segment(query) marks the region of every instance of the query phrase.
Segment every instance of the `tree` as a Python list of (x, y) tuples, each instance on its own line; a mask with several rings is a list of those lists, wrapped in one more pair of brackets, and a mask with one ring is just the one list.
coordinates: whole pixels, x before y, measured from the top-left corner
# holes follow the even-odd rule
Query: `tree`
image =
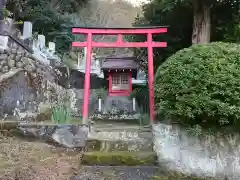
[(62, 1), (56, 0), (49, 0), (51, 1), (45, 0), (4, 0), (7, 1), (7, 7), (10, 11), (14, 12), (14, 17), (17, 18), (19, 17), (24, 18), (30, 12), (31, 8), (38, 7), (36, 6), (46, 7), (50, 7), (48, 8), (53, 9), (57, 12), (61, 14), (70, 13), (74, 13), (78, 11), (80, 7), (89, 1), (87, 0), (60, 0)]
[[(128, 2), (123, 0), (115, 0), (114, 2), (106, 1), (93, 1), (89, 2), (87, 6), (80, 11), (78, 16), (81, 18), (75, 19), (83, 26), (92, 27), (131, 27), (134, 20), (135, 14), (136, 11), (140, 11), (137, 8), (132, 6), (133, 5)], [(121, 54), (121, 55), (129, 53), (129, 49), (125, 48), (96, 48), (95, 47), (94, 52), (101, 56)], [(101, 35), (99, 36), (94, 36), (94, 41), (100, 42), (107, 41), (114, 41), (117, 39), (116, 38), (112, 36)]]
[[(191, 46), (191, 36), (192, 30), (191, 25), (193, 18), (191, 15), (192, 11), (188, 4), (183, 3), (179, 3), (174, 6), (168, 9), (165, 5), (166, 5), (163, 0), (155, 0), (150, 3), (143, 6), (143, 16), (137, 17), (134, 26), (138, 27), (139, 26), (169, 26), (166, 34), (161, 35), (157, 35), (153, 37), (154, 41), (165, 41), (169, 44), (167, 48), (163, 48), (159, 49), (159, 48), (154, 49), (154, 67), (157, 71), (158, 66), (163, 62), (171, 55), (177, 51), (183, 48)], [(140, 56), (143, 60), (142, 64), (147, 74), (147, 52), (145, 48), (136, 48), (134, 53), (136, 56)], [(130, 38), (129, 37), (129, 41), (146, 41), (146, 36), (134, 36)]]
[(226, 10), (234, 10), (235, 12), (231, 11), (239, 18), (239, 14), (240, 2), (239, 0), (162, 0), (165, 7), (166, 12), (167, 11), (171, 10), (180, 4), (185, 4), (191, 7), (193, 11), (192, 41), (192, 44), (202, 44), (210, 42), (211, 36), (211, 18), (213, 14), (210, 12), (220, 5), (223, 5), (228, 8), (221, 12), (222, 13), (224, 14)]
[[(169, 46), (165, 49), (154, 49), (154, 61), (155, 69), (170, 56), (179, 50), (187, 47), (191, 46), (194, 32), (193, 27), (194, 18), (193, 15), (193, 0), (154, 0), (147, 4), (143, 5), (143, 16), (137, 17), (134, 26), (156, 26), (169, 25), (168, 33), (161, 35), (154, 36), (154, 41), (164, 41), (168, 42)], [(239, 0), (219, 0), (212, 3), (211, 8), (211, 32), (211, 36), (210, 40), (214, 41), (239, 42), (239, 34), (240, 30), (239, 24), (240, 20), (239, 7)], [(140, 48), (135, 50), (135, 55), (148, 55), (145, 49)], [(130, 41), (144, 41), (147, 39), (144, 37), (134, 36)], [(144, 62), (145, 65), (148, 62)]]
[(13, 18), (17, 21), (29, 21), (33, 22), (33, 30), (37, 32), (41, 33), (45, 35), (47, 41), (56, 41), (56, 48), (58, 52), (62, 52), (64, 50), (69, 49), (70, 45), (73, 40), (73, 36), (71, 32), (71, 28), (74, 24), (69, 15), (78, 11), (84, 4), (88, 2), (87, 0), (60, 0), (62, 1), (54, 0), (7, 0), (6, 8), (13, 13)]
[[(129, 3), (121, 0), (117, 0), (113, 2), (105, 1), (91, 1), (87, 4), (77, 13), (71, 15), (71, 19), (76, 26), (87, 27), (124, 27), (128, 26), (128, 27), (132, 26), (132, 22), (134, 21), (136, 11), (141, 10), (134, 7)], [(131, 54), (132, 56), (132, 51), (128, 48), (93, 48), (93, 54), (95, 54), (93, 58), (97, 56), (99, 57), (103, 57), (111, 55), (127, 55)], [(66, 53), (66, 59), (71, 60), (76, 67), (79, 56), (83, 57), (83, 48), (73, 48), (70, 52)], [(116, 40), (116, 36), (100, 35), (94, 35), (93, 40), (97, 42), (110, 42)], [(80, 35), (75, 36), (75, 41), (83, 41), (85, 37)], [(83, 58), (80, 59), (83, 60)]]
[(193, 27), (192, 40), (192, 44), (202, 44), (210, 42), (211, 24), (211, 6), (213, 2), (213, 0), (192, 0), (193, 6)]

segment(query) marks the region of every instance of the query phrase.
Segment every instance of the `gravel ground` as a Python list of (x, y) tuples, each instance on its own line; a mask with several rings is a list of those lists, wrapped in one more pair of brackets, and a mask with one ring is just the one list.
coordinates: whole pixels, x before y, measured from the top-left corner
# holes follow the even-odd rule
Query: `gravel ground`
[(80, 171), (77, 175), (72, 178), (72, 180), (147, 180), (154, 179), (154, 177), (158, 174), (157, 172), (159, 168), (157, 167), (150, 166), (132, 167), (125, 167), (121, 166), (117, 167), (105, 166), (89, 166), (87, 167), (82, 167)]
[(66, 151), (65, 149), (61, 148), (56, 148), (50, 145), (40, 142), (31, 142), (17, 138), (13, 137), (7, 137), (0, 135), (0, 180), (56, 180), (66, 180), (70, 179), (73, 175), (75, 171), (79, 168), (81, 156), (81, 152)]
[[(14, 137), (5, 137), (0, 134), (0, 180), (156, 180), (155, 176), (159, 176), (160, 171), (159, 167), (150, 166), (144, 167), (130, 167), (92, 166), (82, 166), (80, 162), (81, 162), (82, 152), (66, 150), (67, 149), (52, 146), (45, 143), (41, 142), (28, 141)], [(170, 180), (181, 179), (187, 180), (190, 178), (180, 178), (179, 176), (175, 176)], [(169, 173), (167, 175), (169, 178)]]
[(42, 142), (34, 142), (28, 141), (14, 137), (7, 137), (0, 135), (0, 180), (60, 180), (148, 180), (156, 174), (156, 167), (98, 167), (100, 166), (92, 167), (85, 167), (80, 164), (82, 153), (80, 152), (68, 151), (62, 148), (57, 148), (53, 146), (46, 144)]

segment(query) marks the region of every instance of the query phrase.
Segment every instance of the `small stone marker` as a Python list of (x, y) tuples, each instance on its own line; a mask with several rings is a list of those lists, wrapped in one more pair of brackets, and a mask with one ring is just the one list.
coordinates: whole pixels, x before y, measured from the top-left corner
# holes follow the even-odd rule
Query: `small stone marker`
[(28, 21), (25, 21), (23, 25), (23, 39), (31, 38), (32, 36), (32, 23)]
[(7, 49), (8, 45), (7, 47), (8, 41), (8, 36), (0, 36), (0, 47), (3, 49)]
[(38, 45), (40, 48), (41, 49), (45, 47), (45, 36), (43, 35), (38, 35)]
[(55, 43), (53, 42), (49, 42), (48, 47), (50, 51), (54, 53), (55, 51)]

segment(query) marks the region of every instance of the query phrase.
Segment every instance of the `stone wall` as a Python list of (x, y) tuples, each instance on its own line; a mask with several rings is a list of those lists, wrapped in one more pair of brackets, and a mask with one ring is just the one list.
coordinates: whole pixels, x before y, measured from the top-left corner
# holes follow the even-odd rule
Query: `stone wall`
[(36, 92), (34, 88), (34, 87), (29, 86), (28, 82), (28, 78), (25, 73), (24, 71), (19, 70), (15, 70), (9, 72), (4, 75), (5, 79), (2, 78), (1, 84), (0, 95), (0, 105), (1, 103), (0, 110), (1, 108), (0, 113), (3, 117), (4, 114), (12, 114), (17, 105), (17, 101), (19, 101), (19, 108), (24, 109), (26, 109), (31, 108), (29, 103), (34, 101), (35, 100)]
[(26, 49), (31, 52), (32, 50), (30, 46), (28, 45), (31, 45), (31, 43), (32, 45), (31, 40), (27, 40), (23, 41), (17, 38), (19, 38), (16, 34), (16, 37), (13, 36), (15, 35), (12, 35), (8, 34), (10, 35), (6, 37), (8, 37), (7, 47), (13, 51), (22, 52), (26, 52)]
[(153, 126), (153, 130), (155, 147), (155, 151), (157, 152), (160, 164), (164, 164), (170, 169), (192, 174), (213, 176), (214, 177), (219, 176), (222, 178), (225, 176), (231, 179), (240, 179), (240, 134), (235, 134), (231, 135), (227, 134), (207, 135), (203, 135), (200, 137), (194, 137), (190, 135), (185, 131), (180, 129), (179, 126), (175, 125), (158, 124)]
[[(92, 89), (90, 90), (89, 105), (89, 116), (90, 116), (96, 113), (98, 109), (98, 98), (96, 92), (97, 91), (99, 90), (97, 89)], [(84, 98), (84, 89), (73, 89), (74, 93), (75, 91), (76, 97), (76, 106), (78, 109), (78, 111), (81, 115), (82, 109)]]
[[(82, 107), (84, 99), (84, 74), (72, 69), (70, 79), (66, 77), (66, 72), (61, 69), (61, 72), (49, 66), (43, 64), (34, 58), (31, 53), (28, 52), (23, 49), (19, 50), (15, 49), (9, 49), (7, 50), (0, 50), (0, 116), (7, 114), (12, 114), (14, 109), (18, 106), (22, 111), (38, 112), (39, 104), (57, 104), (61, 103), (67, 99), (74, 114), (78, 116), (82, 114)], [(112, 112), (113, 109), (118, 109), (125, 112), (126, 108), (128, 112), (132, 112), (132, 101), (125, 97), (107, 97), (107, 93), (106, 91), (104, 97), (102, 97), (103, 112)], [(91, 76), (91, 88), (89, 100), (89, 116), (93, 115), (98, 109), (98, 96), (96, 92), (106, 84), (106, 80)], [(67, 88), (65, 81), (70, 81), (70, 88)]]
[(2, 116), (5, 114), (12, 114), (14, 109), (18, 106), (22, 111), (29, 111), (34, 112), (38, 111), (38, 105), (41, 103), (51, 104), (55, 104), (60, 103), (67, 99), (72, 110), (75, 112), (77, 111), (75, 106), (76, 100), (76, 95), (74, 91), (70, 89), (65, 89), (61, 86), (56, 83), (56, 81), (61, 76), (60, 72), (55, 70), (51, 67), (43, 64), (34, 58), (31, 53), (30, 53), (25, 50), (7, 49), (9, 50), (1, 50), (0, 54), (0, 111), (1, 109), (0, 116)]
[[(72, 75), (70, 79), (65, 79), (65, 72), (56, 71), (52, 67), (42, 64), (33, 57), (32, 54), (26, 51), (19, 51), (15, 49), (9, 49), (0, 51), (0, 116), (2, 116), (5, 114), (11, 115), (16, 107), (19, 101), (19, 108), (23, 111), (29, 111), (33, 112), (38, 111), (39, 104), (57, 104), (61, 103), (67, 99), (75, 115), (79, 116), (82, 112), (82, 108), (84, 93), (84, 74), (78, 73), (76, 71), (72, 71)], [(98, 89), (92, 89), (90, 93), (89, 102), (89, 115), (93, 114), (98, 108), (98, 100), (94, 92)], [(96, 77), (92, 76), (91, 78), (93, 86), (91, 84), (91, 88), (100, 88), (105, 81), (99, 81)], [(71, 89), (65, 88), (64, 80), (70, 80)], [(73, 84), (75, 80), (78, 84)]]

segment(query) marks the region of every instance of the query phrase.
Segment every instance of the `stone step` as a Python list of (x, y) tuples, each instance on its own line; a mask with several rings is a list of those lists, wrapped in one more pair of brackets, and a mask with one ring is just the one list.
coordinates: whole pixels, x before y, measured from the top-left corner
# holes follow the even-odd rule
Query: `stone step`
[(142, 128), (142, 129), (138, 126), (121, 126), (109, 127), (105, 126), (100, 128), (96, 128), (88, 134), (88, 136), (87, 147), (88, 151), (103, 151), (107, 152), (124, 151), (133, 151), (137, 152), (144, 151), (144, 152), (149, 151), (153, 151), (153, 136), (151, 130), (151, 128)]
[(133, 140), (137, 141), (142, 140), (152, 140), (153, 136), (152, 132), (150, 131), (143, 131), (134, 129), (130, 130), (125, 129), (111, 130), (103, 130), (103, 129), (99, 131), (98, 130), (90, 131), (88, 135), (89, 140), (90, 139), (107, 140), (117, 140), (126, 141)]
[(94, 125), (94, 126), (97, 132), (98, 131), (124, 131), (122, 130), (127, 131), (136, 131), (147, 132), (151, 132), (152, 129), (151, 126), (147, 126), (131, 125), (127, 125), (127, 126), (124, 124), (119, 124), (121, 123), (117, 124), (117, 127), (116, 124), (103, 124), (105, 125), (98, 124)]
[(136, 152), (124, 151), (106, 152), (98, 151), (92, 152), (86, 152), (83, 154), (82, 161), (82, 165), (87, 165), (92, 166), (96, 165), (105, 166), (133, 166), (144, 165), (146, 166), (157, 165), (157, 155), (153, 151), (145, 152)]
[(123, 151), (142, 152), (153, 151), (153, 143), (151, 139), (133, 140), (103, 140), (93, 139), (89, 139), (87, 142), (87, 151), (89, 152), (93, 151), (110, 152)]
[(109, 117), (102, 117), (100, 118), (92, 116), (91, 115), (90, 120), (96, 123), (97, 124), (127, 124), (138, 125), (139, 127), (140, 123), (140, 120), (138, 118), (134, 119), (128, 119), (127, 117), (121, 118), (120, 119), (118, 115), (117, 114), (115, 118), (115, 116), (110, 118), (111, 119), (106, 119)]

